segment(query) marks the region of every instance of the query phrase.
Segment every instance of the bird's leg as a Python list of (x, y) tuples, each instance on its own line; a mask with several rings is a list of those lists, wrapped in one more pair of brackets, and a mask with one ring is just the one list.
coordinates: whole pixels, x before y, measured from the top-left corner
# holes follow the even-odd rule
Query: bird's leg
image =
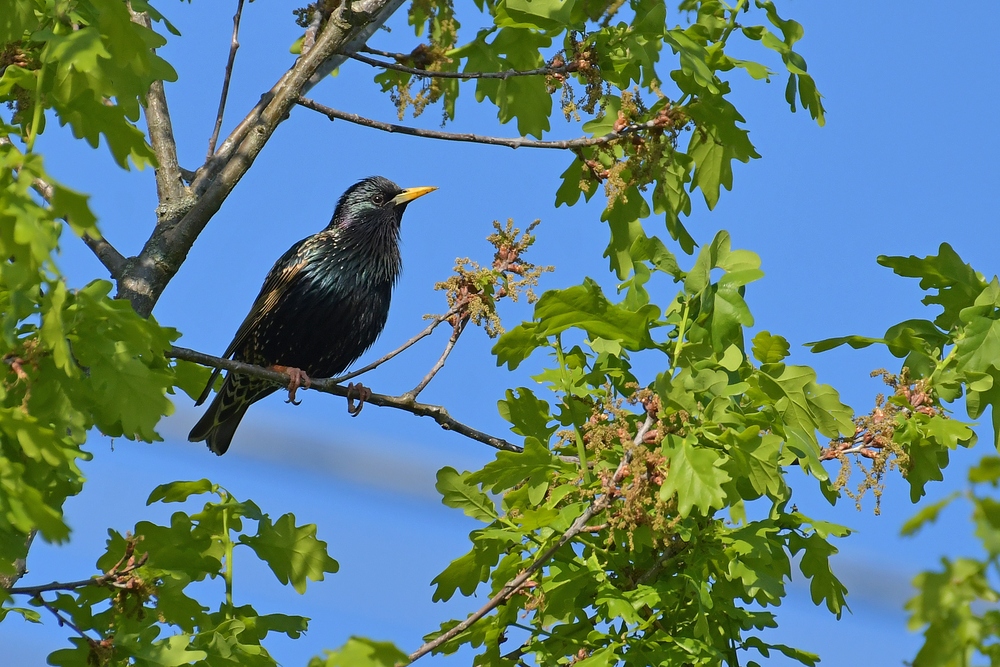
[[(348, 411), (352, 417), (356, 417), (361, 411), (365, 402), (372, 396), (372, 391), (360, 383), (349, 383), (347, 387)], [(355, 397), (359, 401), (355, 407), (354, 401)]]
[(295, 400), (297, 389), (301, 387), (307, 389), (311, 386), (311, 380), (307, 374), (299, 368), (275, 365), (271, 369), (285, 374), (289, 376), (288, 392), (288, 399), (285, 401), (294, 405), (298, 405), (302, 402)]

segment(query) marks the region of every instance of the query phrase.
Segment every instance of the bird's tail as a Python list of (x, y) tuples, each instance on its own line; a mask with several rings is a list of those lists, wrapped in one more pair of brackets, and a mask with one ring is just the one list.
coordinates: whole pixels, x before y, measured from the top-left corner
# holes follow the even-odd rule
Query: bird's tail
[(241, 421), (250, 405), (270, 392), (266, 392), (262, 395), (256, 395), (246, 377), (229, 375), (203, 416), (192, 429), (188, 438), (190, 442), (206, 441), (209, 449), (220, 456), (226, 452)]

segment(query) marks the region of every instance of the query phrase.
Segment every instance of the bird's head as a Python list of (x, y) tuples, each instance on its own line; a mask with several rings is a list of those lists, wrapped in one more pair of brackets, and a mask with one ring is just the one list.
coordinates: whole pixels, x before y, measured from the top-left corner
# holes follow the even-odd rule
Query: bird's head
[(404, 189), (384, 177), (374, 176), (360, 181), (349, 188), (341, 197), (336, 207), (331, 227), (346, 229), (359, 226), (390, 226), (398, 230), (404, 210), (409, 202), (438, 188), (432, 187), (419, 187)]

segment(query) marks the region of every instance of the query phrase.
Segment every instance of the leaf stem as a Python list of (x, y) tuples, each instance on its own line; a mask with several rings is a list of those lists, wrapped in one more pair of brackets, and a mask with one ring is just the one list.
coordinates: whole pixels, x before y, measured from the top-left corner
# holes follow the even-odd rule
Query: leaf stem
[[(561, 373), (562, 387), (565, 397), (567, 408), (570, 408), (569, 403), (571, 399), (570, 386), (564, 355), (561, 343), (561, 334), (556, 334), (555, 341), (555, 349)], [(590, 484), (592, 480), (588, 463), (586, 449), (580, 429), (574, 421), (573, 426), (580, 465), (583, 471), (585, 484)], [(572, 415), (572, 408), (570, 412)]]
[(26, 151), (31, 154), (38, 132), (38, 128), (41, 122), (43, 109), (41, 101), (42, 89), (47, 68), (47, 64), (43, 63), (39, 71), (34, 98), (34, 105), (31, 125), (27, 139), (26, 146)]
[[(225, 564), (224, 577), (226, 593), (226, 615), (227, 619), (232, 618), (232, 612), (234, 608), (233, 601), (233, 542), (231, 538), (228, 522), (230, 510), (229, 507), (225, 507), (222, 514), (223, 532), (222, 538), (225, 550)], [(226, 493), (227, 506), (229, 497)]]
[(677, 339), (675, 343), (674, 350), (671, 361), (670, 373), (671, 377), (676, 370), (679, 359), (679, 356), (682, 349), (688, 321), (689, 311), (689, 302), (685, 301), (682, 313), (682, 318), (679, 326)]

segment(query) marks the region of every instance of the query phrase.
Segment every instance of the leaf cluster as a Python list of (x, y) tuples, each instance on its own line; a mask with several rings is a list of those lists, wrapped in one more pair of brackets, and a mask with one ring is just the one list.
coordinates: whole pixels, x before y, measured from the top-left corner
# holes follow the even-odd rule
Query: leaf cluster
[[(845, 607), (845, 589), (829, 567), (836, 550), (829, 538), (849, 534), (845, 528), (809, 519), (791, 506), (788, 476), (797, 467), (814, 477), (833, 502), (836, 494), (820, 461), (819, 434), (830, 438), (854, 432), (850, 409), (808, 368), (784, 364), (788, 343), (764, 331), (754, 339), (752, 357), (745, 352), (744, 328), (754, 323), (744, 297), (746, 285), (760, 277), (759, 260), (752, 252), (731, 249), (728, 234), (720, 233), (685, 272), (659, 239), (644, 236), (630, 248), (630, 261), (645, 268), (645, 280), (632, 280), (620, 301), (611, 301), (594, 281), (544, 293), (535, 306), (533, 319), (504, 333), (493, 348), (499, 364), (516, 367), (543, 350), (550, 360), (535, 378), (550, 394), (548, 401), (526, 386), (507, 392), (498, 409), (524, 443), (523, 453), (499, 452), (495, 460), (474, 473), (442, 468), (436, 484), (445, 502), (484, 524), (470, 534), (472, 548), (435, 578), (435, 601), (485, 591), (506, 601), (435, 648), (449, 654), (466, 645), (480, 649), (476, 665), (510, 665), (526, 659), (544, 665), (576, 660), (588, 664), (746, 664), (743, 653), (779, 651), (805, 664), (815, 664), (816, 655), (761, 639), (761, 631), (776, 624), (773, 610), (785, 595), (796, 555), (814, 601), (839, 616)], [(645, 283), (655, 273), (681, 284), (665, 308), (653, 302)], [(431, 641), (460, 624), (454, 619), (424, 639)], [(512, 591), (510, 582), (527, 570), (531, 577)], [(504, 644), (515, 636), (523, 638), (521, 646)]]
[[(203, 666), (248, 665), (265, 667), (277, 665), (261, 642), (274, 631), (295, 639), (308, 629), (308, 618), (276, 613), (262, 614), (249, 605), (234, 604), (234, 551), (241, 546), (266, 563), (278, 580), (304, 594), (308, 581), (318, 581), (339, 569), (337, 562), (328, 555), (326, 543), (316, 537), (316, 525), (297, 525), (292, 513), (273, 520), (251, 501), (239, 501), (222, 488), (204, 479), (159, 485), (150, 495), (148, 502), (181, 503), (196, 495), (215, 494), (197, 513), (175, 512), (166, 526), (140, 521), (129, 534), (110, 530), (106, 553), (97, 560), (97, 568), (106, 574), (94, 581), (50, 597), (43, 591), (30, 598), (31, 605), (47, 609), (78, 633), (69, 639), (73, 647), (59, 650), (49, 657), (50, 664), (66, 667), (121, 664), (168, 667), (190, 664)], [(195, 594), (206, 579), (221, 579), (225, 585), (225, 598), (214, 608), (205, 606)], [(30, 609), (7, 607), (8, 595), (0, 615), (15, 610), (30, 620), (39, 619)], [(134, 565), (125, 574), (115, 576), (127, 556)], [(248, 530), (247, 521), (256, 524), (256, 531)]]
[[(428, 72), (425, 77), (388, 69), (374, 76), (383, 91), (391, 93), (401, 119), (409, 106), (417, 116), (429, 104), (442, 101), (445, 120), (454, 119), (461, 86), (458, 79), (434, 78), (433, 73), (516, 73), (504, 78), (477, 78), (474, 84), (476, 101), (494, 104), (500, 124), (516, 121), (519, 135), (541, 137), (550, 130), (554, 94), (561, 93), (561, 108), (567, 119), (589, 116), (582, 129), (594, 138), (634, 126), (643, 130), (601, 145), (581, 148), (562, 176), (563, 182), (556, 195), (556, 204), (574, 205), (582, 194), (588, 201), (602, 183), (609, 197), (604, 219), (611, 227), (612, 247), (633, 223), (652, 214), (663, 215), (669, 233), (689, 253), (696, 245), (681, 220), (691, 212), (690, 193), (700, 190), (709, 209), (717, 204), (721, 188), (733, 188), (732, 162), (760, 158), (749, 137), (744, 118), (730, 100), (731, 86), (726, 77), (735, 69), (767, 83), (775, 73), (765, 64), (731, 56), (726, 51), (738, 36), (741, 47), (757, 45), (778, 58), (787, 74), (785, 97), (794, 112), (799, 104), (821, 125), (825, 121), (821, 97), (796, 44), (804, 36), (801, 24), (781, 17), (770, 0), (740, 0), (731, 6), (712, 0), (685, 1), (672, 6), (653, 0), (608, 3), (583, 0), (503, 0), (477, 3), (487, 23), (466, 43), (459, 43), (459, 26), (451, 0), (421, 0), (412, 4), (410, 22), (427, 41), (396, 61)], [(612, 266), (623, 278), (628, 270), (612, 261)], [(417, 79), (423, 87), (414, 95), (410, 89)], [(542, 69), (542, 73), (526, 76), (515, 74)], [(668, 48), (676, 59), (663, 58)], [(573, 91), (582, 85), (583, 96)]]

